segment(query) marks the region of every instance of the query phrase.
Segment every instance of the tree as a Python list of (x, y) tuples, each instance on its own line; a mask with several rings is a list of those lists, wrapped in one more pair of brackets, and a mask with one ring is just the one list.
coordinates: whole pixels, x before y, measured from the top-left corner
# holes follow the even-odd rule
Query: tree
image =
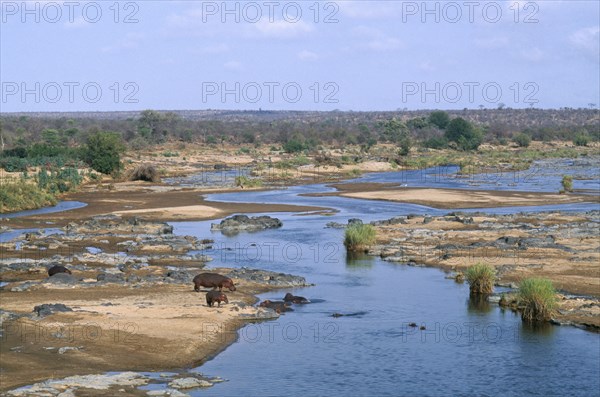
[(472, 124), (466, 120), (460, 117), (458, 117), (450, 121), (447, 126), (444, 136), (449, 141), (457, 142), (459, 148), (463, 150), (472, 150), (477, 149), (483, 140), (483, 135), (481, 132), (474, 128)]
[(402, 121), (395, 118), (393, 118), (382, 123), (383, 131), (383, 135), (386, 140), (399, 144), (400, 147), (399, 154), (403, 156), (407, 155), (410, 151), (412, 144), (407, 127)]
[(450, 121), (450, 118), (447, 112), (443, 111), (434, 111), (429, 115), (428, 119), (429, 123), (434, 125), (438, 127), (440, 129), (445, 129)]
[(100, 132), (92, 135), (88, 139), (87, 146), (85, 152), (85, 160), (90, 167), (99, 172), (105, 174), (112, 174), (120, 170), (121, 166), (120, 159), (120, 155), (124, 152), (125, 148), (122, 142), (120, 135), (116, 133), (106, 132)]
[(520, 147), (527, 147), (530, 145), (531, 139), (529, 135), (522, 133), (518, 133), (520, 134), (516, 134), (513, 138), (513, 142), (514, 142)]

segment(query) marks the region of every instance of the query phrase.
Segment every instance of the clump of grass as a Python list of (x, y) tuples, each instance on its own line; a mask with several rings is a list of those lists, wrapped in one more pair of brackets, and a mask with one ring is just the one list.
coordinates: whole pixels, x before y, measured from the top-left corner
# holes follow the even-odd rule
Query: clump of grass
[(573, 180), (572, 176), (568, 175), (564, 175), (561, 182), (563, 189), (562, 188), (561, 192), (572, 192), (573, 190)]
[(0, 183), (0, 213), (12, 212), (39, 208), (50, 205), (54, 205), (58, 202), (54, 195), (44, 190), (33, 184), (27, 183), (25, 180), (20, 182), (10, 183)]
[(347, 228), (345, 233), (344, 244), (348, 251), (366, 251), (370, 245), (374, 244), (376, 237), (376, 233), (375, 229), (372, 225), (364, 224), (353, 224)]
[(153, 165), (143, 164), (136, 167), (131, 173), (128, 180), (135, 181), (139, 180), (143, 181), (159, 183), (160, 181), (160, 177), (159, 173)]
[(467, 269), (465, 276), (467, 281), (470, 285), (470, 294), (491, 294), (493, 291), (493, 286), (495, 278), (495, 272), (492, 266), (482, 263), (477, 263)]
[(239, 176), (235, 178), (235, 182), (236, 186), (243, 188), (262, 187), (263, 183), (261, 179), (253, 178), (249, 178), (245, 176)]
[(528, 321), (545, 321), (550, 320), (557, 306), (556, 292), (550, 280), (539, 278), (527, 278), (520, 283), (518, 296), (519, 302), (519, 306), (522, 307), (522, 319)]

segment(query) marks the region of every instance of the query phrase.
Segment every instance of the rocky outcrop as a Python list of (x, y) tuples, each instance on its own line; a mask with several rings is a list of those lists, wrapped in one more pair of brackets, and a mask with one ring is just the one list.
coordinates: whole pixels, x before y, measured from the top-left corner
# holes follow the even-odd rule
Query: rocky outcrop
[(296, 287), (309, 286), (304, 277), (288, 274), (248, 268), (243, 266), (242, 268), (233, 270), (227, 274), (228, 277), (234, 279), (240, 279), (259, 283), (263, 283), (275, 287)]
[(221, 221), (219, 224), (211, 224), (211, 230), (219, 230), (225, 233), (236, 233), (242, 231), (256, 231), (274, 228), (278, 228), (282, 226), (282, 222), (277, 218), (273, 218), (268, 216), (250, 217), (243, 215), (235, 215)]
[(73, 309), (63, 304), (57, 303), (59, 304), (45, 304), (39, 305), (34, 307), (33, 312), (37, 313), (38, 317), (44, 317), (52, 314), (56, 312), (72, 312)]

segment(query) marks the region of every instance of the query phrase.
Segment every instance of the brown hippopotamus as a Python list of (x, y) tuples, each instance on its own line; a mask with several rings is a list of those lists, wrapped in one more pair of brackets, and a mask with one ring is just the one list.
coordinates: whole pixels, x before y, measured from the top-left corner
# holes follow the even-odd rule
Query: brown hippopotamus
[(72, 272), (70, 270), (63, 266), (59, 265), (54, 265), (48, 269), (48, 274), (50, 277), (58, 273), (63, 273), (72, 274)]
[(194, 286), (194, 291), (199, 292), (199, 287), (211, 288), (215, 289), (218, 288), (220, 292), (224, 287), (229, 289), (231, 291), (235, 291), (236, 289), (232, 280), (225, 276), (215, 273), (201, 273), (193, 278)]
[(207, 305), (212, 308), (214, 303), (217, 302), (219, 307), (221, 302), (228, 303), (228, 299), (226, 295), (222, 292), (221, 291), (211, 290), (213, 291), (209, 291), (206, 295), (206, 299)]
[(304, 297), (300, 296), (295, 296), (290, 293), (287, 293), (284, 298), (283, 297), (284, 302), (290, 302), (298, 304), (310, 303), (310, 301)]
[(260, 307), (264, 307), (269, 308), (274, 310), (279, 314), (280, 314), (286, 311), (292, 311), (294, 310), (289, 307), (290, 304), (288, 302), (276, 301), (265, 300), (259, 304)]

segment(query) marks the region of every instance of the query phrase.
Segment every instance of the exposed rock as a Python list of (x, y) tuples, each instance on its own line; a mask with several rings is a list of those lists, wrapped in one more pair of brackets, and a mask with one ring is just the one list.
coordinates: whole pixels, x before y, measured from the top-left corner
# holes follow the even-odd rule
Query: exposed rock
[(73, 309), (63, 304), (43, 304), (34, 307), (33, 312), (37, 313), (38, 317), (44, 317), (52, 314), (56, 312), (72, 312)]
[(70, 389), (84, 389), (107, 390), (111, 387), (118, 386), (128, 386), (132, 387), (144, 385), (149, 382), (149, 378), (140, 373), (130, 372), (121, 372), (123, 373), (96, 375), (73, 376), (58, 380), (50, 380), (34, 384), (28, 387), (12, 390), (6, 393), (9, 396), (23, 397), (32, 396), (56, 396)]
[(72, 275), (67, 273), (57, 273), (43, 281), (42, 280), (43, 283), (52, 284), (57, 284), (74, 285), (79, 283), (78, 279)]
[(246, 215), (235, 215), (221, 221), (219, 224), (211, 224), (211, 230), (220, 230), (224, 232), (230, 232), (228, 233), (243, 231), (255, 231), (273, 228), (277, 228), (282, 226), (282, 222), (277, 218), (273, 218), (268, 216), (250, 217)]
[(107, 283), (123, 283), (126, 281), (124, 276), (125, 275), (121, 274), (99, 273), (96, 278), (98, 282)]
[(275, 319), (279, 317), (279, 314), (274, 310), (270, 308), (258, 307), (256, 311), (252, 313), (243, 313), (239, 315), (239, 319), (250, 320), (258, 320)]
[(74, 347), (66, 346), (58, 349), (58, 354), (64, 354), (68, 351), (70, 351), (72, 350), (77, 351), (81, 349), (78, 347)]
[(213, 385), (212, 383), (205, 380), (191, 377), (183, 378), (176, 379), (170, 382), (168, 386), (178, 389), (185, 389), (201, 387), (209, 387)]
[(263, 283), (277, 287), (293, 287), (308, 286), (304, 277), (284, 273), (280, 273), (244, 267), (233, 270), (227, 274), (228, 277)]

